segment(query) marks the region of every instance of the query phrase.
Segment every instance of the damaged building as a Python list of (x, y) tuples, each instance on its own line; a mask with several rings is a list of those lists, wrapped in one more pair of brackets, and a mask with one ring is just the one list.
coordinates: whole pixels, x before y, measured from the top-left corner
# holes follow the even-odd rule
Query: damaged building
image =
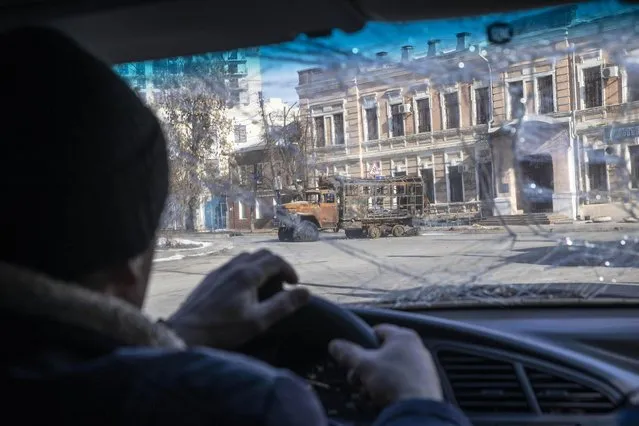
[(313, 132), (313, 180), (321, 176), (341, 175), (353, 177), (420, 176), (433, 214), (465, 212), (481, 217), (500, 216), (516, 217), (531, 213), (549, 222), (600, 216), (631, 217), (631, 203), (639, 187), (639, 66), (633, 65), (632, 57), (639, 58), (639, 46), (628, 46), (621, 57), (619, 43), (624, 34), (636, 33), (638, 27), (633, 14), (624, 14), (588, 21), (578, 20), (574, 5), (512, 22), (514, 41), (504, 45), (475, 43), (472, 34), (457, 33), (451, 47), (432, 39), (424, 47), (400, 46), (396, 56), (380, 51), (373, 59), (356, 56), (333, 66), (299, 71), (298, 93), (301, 111), (311, 120)]

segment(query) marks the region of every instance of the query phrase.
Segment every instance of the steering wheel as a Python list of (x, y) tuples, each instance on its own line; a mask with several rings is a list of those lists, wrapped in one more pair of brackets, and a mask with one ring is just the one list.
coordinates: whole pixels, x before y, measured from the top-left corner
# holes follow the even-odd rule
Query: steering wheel
[(349, 311), (325, 299), (314, 296), (311, 296), (308, 304), (289, 317), (274, 325), (270, 331), (275, 334), (285, 335), (306, 333), (310, 333), (313, 343), (327, 346), (330, 341), (337, 338), (348, 340), (368, 349), (373, 349), (379, 347), (379, 341), (371, 327), (360, 318)]
[[(315, 296), (311, 296), (308, 304), (291, 315), (272, 326), (268, 331), (243, 347), (241, 352), (252, 354), (255, 349), (267, 345), (275, 339), (294, 336), (299, 339), (299, 343), (310, 345), (316, 348), (323, 347), (326, 351), (329, 341), (338, 338), (348, 340), (368, 349), (373, 349), (379, 347), (379, 340), (371, 327), (360, 318), (349, 311), (325, 299)], [(261, 294), (259, 300), (267, 298)]]
[[(348, 340), (368, 349), (379, 348), (379, 340), (371, 327), (360, 318), (342, 307), (319, 297), (311, 296), (308, 304), (293, 314), (271, 327), (267, 332), (245, 345), (240, 351), (265, 361), (277, 367), (289, 368), (303, 377), (309, 377), (305, 373), (319, 365), (330, 378), (324, 377), (332, 383), (330, 390), (315, 388), (330, 420), (331, 409), (335, 409), (336, 405), (342, 408), (343, 401), (335, 402), (345, 395), (351, 395), (360, 392), (346, 382), (346, 372), (336, 367), (327, 369), (325, 362), (332, 359), (328, 353), (328, 345), (331, 340), (339, 338)], [(363, 401), (358, 404), (357, 413), (350, 413), (357, 417), (368, 416), (366, 424), (371, 424), (378, 410), (370, 408), (370, 403)], [(259, 299), (263, 300), (277, 291), (271, 287), (271, 291), (260, 291)], [(338, 409), (336, 415), (341, 418), (344, 410)]]

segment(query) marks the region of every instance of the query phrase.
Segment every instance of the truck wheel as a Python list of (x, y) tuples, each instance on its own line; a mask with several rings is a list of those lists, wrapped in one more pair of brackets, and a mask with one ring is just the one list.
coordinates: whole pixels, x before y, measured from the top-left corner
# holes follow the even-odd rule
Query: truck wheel
[(292, 241), (293, 237), (293, 230), (288, 228), (279, 228), (278, 231), (278, 237), (279, 241), (284, 242), (288, 242)]
[(405, 233), (405, 229), (403, 225), (395, 225), (392, 229), (392, 235), (395, 237), (400, 237), (404, 235)]
[(371, 239), (376, 239), (380, 237), (381, 237), (382, 233), (381, 229), (379, 227), (375, 226), (372, 226), (368, 228), (368, 234)]
[(313, 242), (319, 240), (319, 231), (317, 226), (313, 223), (309, 221), (305, 220), (297, 225), (294, 232), (293, 236), (293, 240), (299, 242)]

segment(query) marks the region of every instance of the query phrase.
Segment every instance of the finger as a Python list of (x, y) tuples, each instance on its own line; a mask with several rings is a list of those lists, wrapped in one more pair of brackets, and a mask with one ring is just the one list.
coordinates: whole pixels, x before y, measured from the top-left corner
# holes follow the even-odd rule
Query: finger
[(293, 284), (296, 284), (299, 280), (298, 276), (293, 266), (281, 257), (272, 253), (265, 249), (264, 252), (257, 256), (255, 261), (259, 265), (263, 266), (269, 277), (276, 276), (281, 277), (282, 281)]
[(329, 342), (329, 353), (341, 366), (354, 371), (357, 367), (366, 356), (366, 350), (360, 346), (351, 342), (341, 339), (337, 339)]
[(267, 251), (261, 251), (254, 254), (243, 263), (235, 265), (228, 273), (234, 275), (238, 275), (242, 278), (236, 284), (236, 291), (244, 291), (257, 288), (261, 286), (272, 279), (276, 279), (282, 282), (297, 283), (299, 279), (292, 266), (281, 258)]
[(255, 318), (261, 330), (265, 330), (282, 319), (292, 314), (306, 304), (310, 298), (310, 294), (307, 289), (297, 288), (292, 290), (280, 292), (262, 302), (256, 307), (255, 314)]
[(373, 328), (375, 332), (379, 339), (383, 342), (393, 338), (399, 334), (401, 334), (405, 329), (394, 325), (388, 324), (381, 324), (374, 327)]

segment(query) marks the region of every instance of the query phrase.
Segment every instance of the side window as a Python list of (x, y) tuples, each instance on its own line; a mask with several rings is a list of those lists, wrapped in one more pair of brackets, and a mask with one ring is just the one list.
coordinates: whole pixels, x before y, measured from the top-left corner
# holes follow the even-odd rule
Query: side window
[(335, 194), (333, 193), (326, 193), (325, 195), (324, 193), (324, 198), (323, 202), (326, 203), (335, 203)]

